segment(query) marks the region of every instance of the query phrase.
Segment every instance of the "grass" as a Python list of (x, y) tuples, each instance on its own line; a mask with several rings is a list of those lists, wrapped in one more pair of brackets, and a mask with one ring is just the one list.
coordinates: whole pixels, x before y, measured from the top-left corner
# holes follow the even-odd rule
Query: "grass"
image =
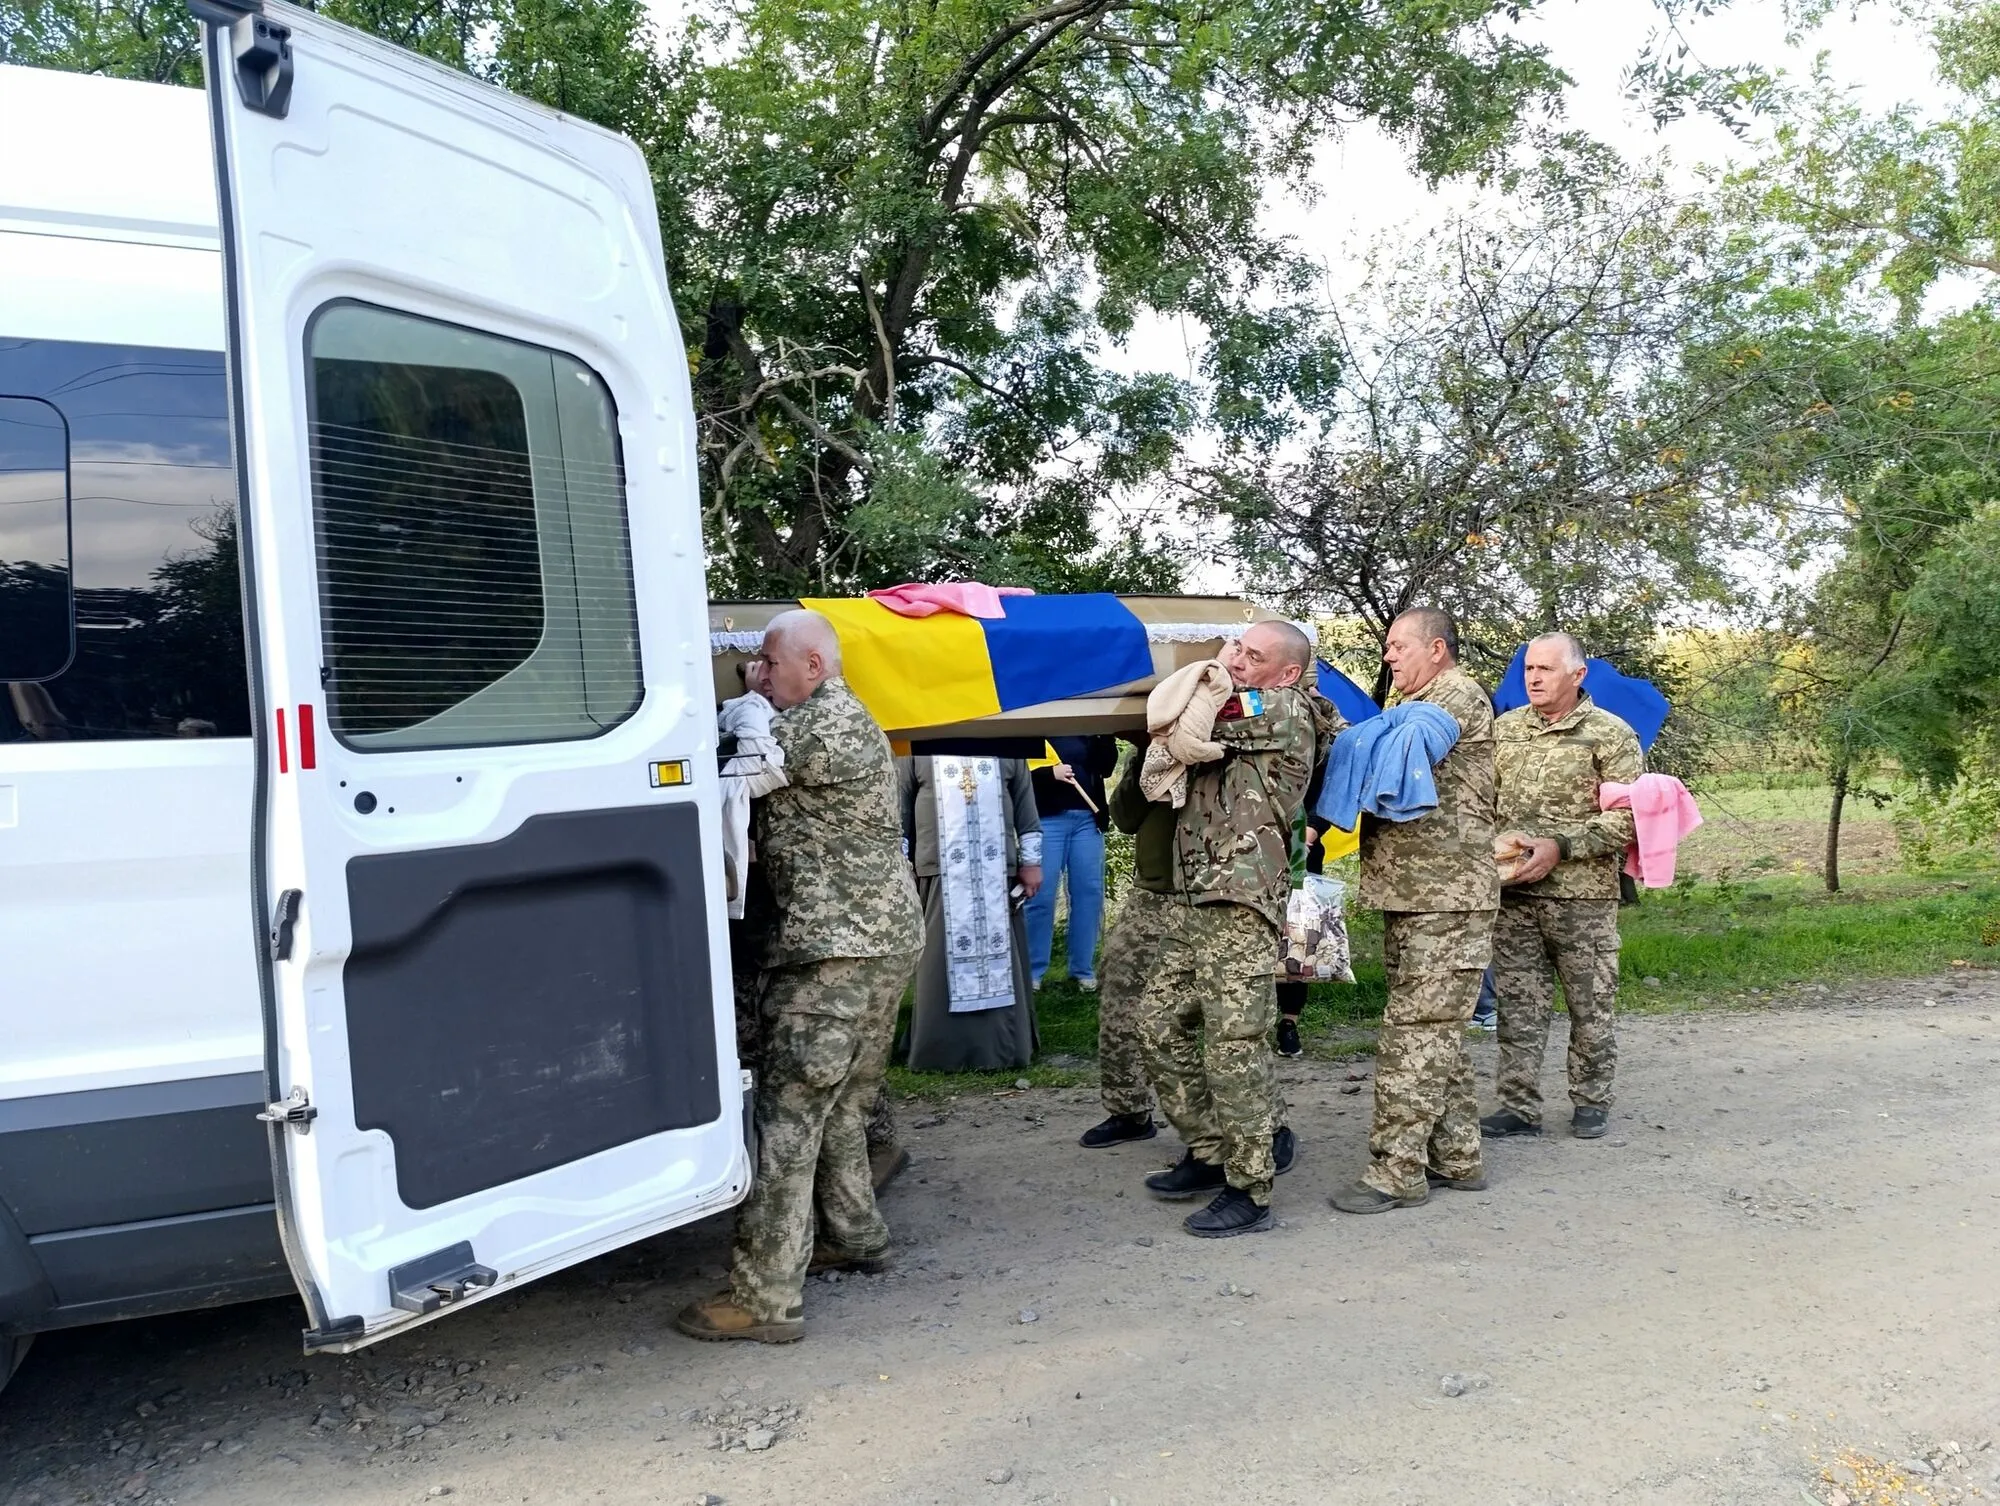
[[(1983, 863), (1937, 874), (1869, 876), (1850, 880), (1839, 895), (1828, 895), (1817, 877), (1774, 876), (1738, 883), (1691, 884), (1646, 894), (1641, 905), (1622, 910), (1621, 1009), (1647, 1012), (1740, 1006), (1807, 985), (1868, 978), (1925, 976), (1960, 966), (2000, 969), (2000, 872)], [(943, 1074), (891, 1069), (891, 1084), (901, 1094), (935, 1098), (970, 1092), (1008, 1091), (1020, 1076), (1037, 1086), (1072, 1086), (1094, 1082), (1098, 1000), (1061, 977), (1059, 964), (1036, 997), (1042, 1049), (1035, 1065), (1021, 1073)], [(1364, 911), (1350, 919), (1357, 983), (1313, 985), (1301, 1028), (1309, 1054), (1333, 1059), (1366, 1049), (1385, 1002), (1380, 916)]]

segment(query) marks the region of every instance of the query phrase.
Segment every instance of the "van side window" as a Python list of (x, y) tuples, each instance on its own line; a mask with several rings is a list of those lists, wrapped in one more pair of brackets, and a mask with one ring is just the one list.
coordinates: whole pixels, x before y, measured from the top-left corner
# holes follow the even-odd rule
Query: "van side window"
[(234, 530), (234, 491), (222, 357), (220, 352), (9, 338), (0, 329), (0, 393), (35, 399), (59, 415), (68, 435), (69, 567), (74, 599), (74, 655), (54, 678), (10, 679), (0, 691), (0, 743), (61, 739), (87, 741), (249, 736), (249, 711)]
[(365, 752), (592, 738), (629, 717), (641, 703), (643, 684), (616, 412), (606, 385), (588, 367), (559, 351), (344, 300), (319, 310), (306, 334), (328, 726), (346, 745)]
[(40, 399), (0, 396), (0, 682), (38, 682), (59, 676), (73, 657), (73, 633), (69, 555), (68, 438), (60, 412)]

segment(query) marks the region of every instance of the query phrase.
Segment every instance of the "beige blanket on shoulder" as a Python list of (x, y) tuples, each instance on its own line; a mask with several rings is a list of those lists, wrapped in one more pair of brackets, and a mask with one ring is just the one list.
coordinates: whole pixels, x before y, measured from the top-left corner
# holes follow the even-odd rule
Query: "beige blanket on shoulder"
[(1221, 759), (1224, 749), (1211, 739), (1216, 715), (1234, 690), (1230, 675), (1218, 661), (1212, 660), (1184, 667), (1160, 682), (1148, 696), (1147, 719), (1152, 739), (1145, 752), (1139, 776), (1141, 789), (1149, 801), (1167, 800), (1175, 809), (1185, 805), (1189, 767)]

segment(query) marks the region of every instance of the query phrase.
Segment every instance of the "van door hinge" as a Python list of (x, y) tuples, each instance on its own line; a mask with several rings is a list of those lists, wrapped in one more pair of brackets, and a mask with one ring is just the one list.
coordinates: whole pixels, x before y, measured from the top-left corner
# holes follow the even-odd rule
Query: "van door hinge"
[(260, 1121), (291, 1125), (309, 1133), (309, 1125), (317, 1116), (317, 1111), (303, 1088), (295, 1086), (284, 1101), (269, 1104), (256, 1116)]
[(461, 1241), (391, 1269), (387, 1274), (391, 1300), (395, 1308), (417, 1314), (429, 1313), (497, 1283), (497, 1271), (476, 1262), (471, 1242)]
[(239, 17), (230, 28), (230, 44), (235, 63), (237, 88), (245, 109), (283, 120), (287, 114), (293, 82), (293, 61), (290, 29), (257, 13)]

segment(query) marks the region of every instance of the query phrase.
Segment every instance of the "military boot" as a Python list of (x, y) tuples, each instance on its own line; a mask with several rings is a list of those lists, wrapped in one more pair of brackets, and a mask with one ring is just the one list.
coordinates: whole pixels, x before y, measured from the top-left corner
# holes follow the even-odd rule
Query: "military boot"
[(1328, 1199), (1337, 1211), (1359, 1214), (1378, 1213), (1404, 1207), (1420, 1206), (1428, 1201), (1428, 1185), (1421, 1194), (1396, 1196), (1383, 1193), (1363, 1181), (1357, 1181)]
[(1483, 1191), (1488, 1189), (1489, 1184), (1483, 1170), (1471, 1176), (1455, 1178), (1447, 1177), (1431, 1168), (1426, 1167), (1426, 1180), (1429, 1187), (1465, 1191)]
[(872, 1190), (878, 1196), (912, 1163), (908, 1150), (893, 1144), (869, 1147), (868, 1153)]
[(1481, 1136), (1487, 1138), (1505, 1138), (1517, 1136), (1541, 1136), (1542, 1126), (1509, 1109), (1496, 1114), (1481, 1118), (1479, 1124)]
[(1604, 1136), (1608, 1129), (1608, 1110), (1600, 1106), (1577, 1106), (1573, 1112), (1572, 1133), (1577, 1138), (1598, 1138)]
[(1221, 1238), (1262, 1231), (1273, 1227), (1274, 1220), (1270, 1206), (1256, 1204), (1247, 1192), (1226, 1186), (1207, 1207), (1184, 1219), (1184, 1228), (1196, 1237)]
[(1188, 1150), (1174, 1167), (1149, 1175), (1145, 1180), (1146, 1188), (1160, 1199), (1178, 1201), (1193, 1198), (1199, 1193), (1216, 1191), (1225, 1187), (1225, 1167), (1204, 1162)]
[(808, 1265), (808, 1275), (832, 1271), (873, 1275), (885, 1273), (892, 1268), (893, 1260), (886, 1249), (870, 1254), (861, 1254), (847, 1251), (816, 1241)]
[(764, 1321), (739, 1305), (731, 1292), (725, 1291), (683, 1308), (673, 1321), (676, 1328), (689, 1337), (705, 1341), (745, 1340), (770, 1344), (792, 1343), (804, 1337), (806, 1325), (799, 1320)]

